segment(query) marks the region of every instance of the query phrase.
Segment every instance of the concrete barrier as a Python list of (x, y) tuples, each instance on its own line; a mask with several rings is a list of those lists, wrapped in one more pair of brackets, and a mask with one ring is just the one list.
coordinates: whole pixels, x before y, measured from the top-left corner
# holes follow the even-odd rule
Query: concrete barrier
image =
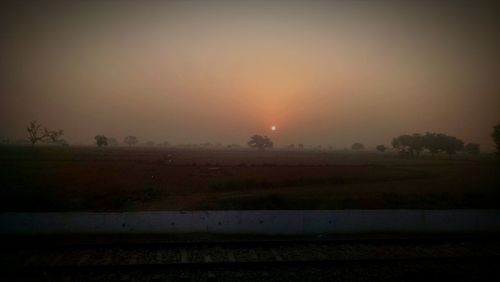
[(253, 234), (286, 235), (333, 233), (353, 233), (392, 232), (404, 233), (479, 232), (500, 232), (500, 210), (344, 210), (270, 211), (262, 210), (260, 211), (185, 211), (103, 213), (83, 212), (49, 213), (0, 213), (0, 234), (24, 234), (28, 235), (47, 234), (75, 234), (146, 233), (150, 234), (169, 233), (191, 233), (195, 232), (229, 234)]

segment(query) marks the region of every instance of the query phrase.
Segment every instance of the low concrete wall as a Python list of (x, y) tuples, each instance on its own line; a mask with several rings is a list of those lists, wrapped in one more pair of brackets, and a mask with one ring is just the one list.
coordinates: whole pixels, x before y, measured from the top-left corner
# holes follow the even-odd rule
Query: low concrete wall
[(306, 211), (198, 211), (180, 212), (176, 211), (154, 212), (96, 213), (78, 212), (56, 213), (0, 213), (0, 234), (95, 234), (118, 233), (185, 233), (200, 232), (234, 234), (256, 234), (283, 235), (325, 233), (369, 233), (373, 232), (428, 233), (453, 232), (500, 232), (500, 210), (320, 210), (316, 211), (308, 210)]

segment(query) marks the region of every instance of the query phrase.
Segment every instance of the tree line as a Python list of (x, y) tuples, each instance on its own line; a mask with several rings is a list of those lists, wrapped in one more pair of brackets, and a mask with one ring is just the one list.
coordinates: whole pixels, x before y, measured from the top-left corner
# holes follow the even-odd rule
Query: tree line
[(468, 143), (466, 146), (464, 142), (458, 138), (441, 133), (430, 133), (428, 132), (424, 135), (416, 133), (411, 135), (406, 134), (393, 138), (392, 143), (393, 148), (400, 152), (400, 153), (414, 157), (414, 156), (418, 157), (423, 150), (427, 150), (432, 156), (439, 153), (445, 153), (451, 155), (463, 150), (469, 153), (474, 153), (476, 154), (480, 152), (480, 144)]
[[(432, 155), (443, 153), (451, 155), (463, 150), (468, 153), (477, 154), (480, 152), (480, 145), (475, 143), (467, 143), (456, 137), (447, 135), (442, 133), (432, 133), (428, 132), (424, 134), (415, 133), (413, 134), (404, 134), (393, 138), (391, 144), (394, 149), (404, 155), (408, 155), (412, 157), (418, 157), (425, 149)], [(63, 130), (51, 130), (43, 126), (35, 120), (30, 122), (26, 128), (28, 140), (33, 148), (38, 143), (52, 143), (67, 146), (67, 142), (61, 138), (63, 134)], [(256, 134), (251, 137), (247, 144), (250, 148), (261, 150), (271, 149), (274, 147), (274, 143), (269, 137)], [(100, 134), (94, 137), (97, 147), (118, 146), (118, 141), (114, 138)], [(496, 147), (497, 155), (500, 156), (500, 123), (493, 127), (491, 135)], [(133, 146), (139, 144), (139, 139), (135, 136), (125, 136), (123, 142), (129, 146)], [(364, 150), (364, 144), (357, 142), (352, 144), (351, 149), (354, 151), (360, 151)], [(387, 149), (386, 145), (377, 145), (376, 150), (384, 153)], [(169, 146), (168, 142), (165, 142), (157, 144), (161, 146)], [(146, 145), (156, 145), (151, 141), (147, 141)], [(298, 149), (304, 148), (303, 144), (299, 144)]]

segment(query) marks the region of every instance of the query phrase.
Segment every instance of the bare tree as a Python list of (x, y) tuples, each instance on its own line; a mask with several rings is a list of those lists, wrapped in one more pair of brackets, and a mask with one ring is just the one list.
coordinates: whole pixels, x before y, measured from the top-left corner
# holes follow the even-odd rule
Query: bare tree
[(56, 131), (50, 130), (44, 127), (35, 120), (31, 121), (27, 128), (28, 135), (28, 139), (31, 143), (32, 147), (34, 147), (36, 143), (40, 142), (47, 143), (57, 143), (59, 142), (59, 138), (63, 135), (63, 131), (61, 130)]

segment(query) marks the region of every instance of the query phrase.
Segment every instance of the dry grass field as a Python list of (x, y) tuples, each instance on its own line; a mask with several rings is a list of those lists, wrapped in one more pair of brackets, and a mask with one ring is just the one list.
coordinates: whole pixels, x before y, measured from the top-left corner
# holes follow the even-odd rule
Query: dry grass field
[(444, 156), (433, 158), (427, 156), (417, 159), (402, 158), (390, 153), (359, 153), (316, 151), (271, 151), (261, 152), (242, 150), (198, 150), (155, 148), (108, 148), (100, 149), (92, 147), (0, 147), (0, 211), (110, 211), (230, 209), (391, 209), (408, 208), (431, 209), (466, 208), (500, 208), (500, 167), (493, 156), (485, 155), (472, 156), (468, 155)]

